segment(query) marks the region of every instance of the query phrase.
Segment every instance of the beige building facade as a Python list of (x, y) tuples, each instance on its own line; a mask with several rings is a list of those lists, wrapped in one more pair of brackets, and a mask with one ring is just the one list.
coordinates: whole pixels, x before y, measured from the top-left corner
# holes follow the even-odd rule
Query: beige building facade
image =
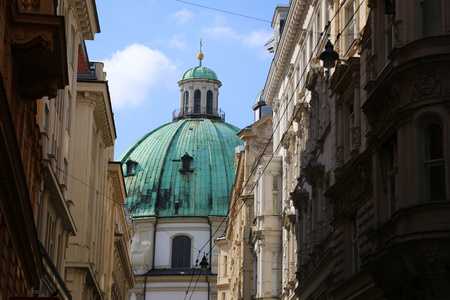
[[(444, 275), (448, 260), (450, 223), (445, 216), (449, 207), (448, 125), (450, 118), (448, 110), (449, 90), (449, 2), (436, 0), (422, 1), (356, 0), (334, 1), (294, 1), (287, 6), (277, 6), (273, 19), (274, 39), (265, 45), (274, 57), (262, 95), (273, 110), (273, 153), (262, 157), (255, 181), (254, 223), (252, 227), (253, 275), (254, 284), (252, 297), (241, 295), (242, 299), (378, 299), (445, 299), (450, 295), (448, 277)], [(242, 244), (243, 237), (229, 235), (218, 242), (221, 252), (233, 256), (233, 245)], [(280, 212), (274, 214), (275, 202), (266, 201), (275, 197), (274, 173), (280, 176)], [(281, 242), (278, 252), (274, 241), (269, 248), (262, 242), (267, 235)], [(272, 262), (273, 270), (260, 268), (260, 260)], [(323, 52), (335, 58), (325, 67)], [(275, 262), (280, 258), (280, 278), (275, 275)], [(228, 268), (227, 278), (233, 278), (240, 273)], [(260, 259), (256, 256), (264, 251), (273, 255)], [(235, 292), (225, 281), (222, 288)], [(264, 226), (270, 225), (269, 234), (265, 235)]]
[(95, 1), (60, 1), (55, 9), (56, 13), (64, 18), (67, 53), (65, 55), (68, 73), (68, 84), (62, 89), (58, 90), (56, 97), (44, 97), (38, 101), (36, 118), (39, 125), (44, 179), (40, 185), (35, 213), (35, 220), (45, 274), (33, 290), (33, 296), (46, 297), (56, 294), (60, 299), (124, 299), (128, 289), (134, 286), (134, 277), (131, 272), (130, 259), (130, 246), (133, 229), (123, 204), (126, 197), (122, 171), (118, 163), (113, 162), (116, 135), (108, 87), (102, 63), (89, 63), (84, 41), (93, 39), (95, 34), (100, 31)]

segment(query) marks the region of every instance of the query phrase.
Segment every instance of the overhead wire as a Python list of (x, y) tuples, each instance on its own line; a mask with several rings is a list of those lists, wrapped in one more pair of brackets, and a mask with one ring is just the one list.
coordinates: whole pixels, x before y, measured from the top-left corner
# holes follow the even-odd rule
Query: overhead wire
[[(323, 35), (331, 28), (329, 26), (338, 14), (343, 5), (341, 5), (321, 34), (311, 54), (308, 61), (305, 66), (296, 86), (279, 119), (274, 130), (271, 135), (262, 154), (258, 160), (258, 165), (261, 160), (264, 153), (271, 141), (280, 124), (283, 119), (284, 115), (288, 109), (294, 96), (302, 81), (305, 73), (314, 56), (313, 56), (321, 42)], [(269, 160), (263, 169), (258, 178), (253, 185), (250, 192), (246, 196), (234, 217), (227, 225), (222, 234), (223, 235), (231, 224), (236, 218), (238, 214), (243, 207), (246, 201), (250, 196), (252, 192), (256, 186), (256, 184), (262, 176), (269, 165), (275, 154), (281, 145), (288, 131), (292, 125), (291, 122), (284, 132), (276, 148), (271, 155)], [(300, 107), (296, 110), (293, 111), (292, 120), (301, 110), (306, 101), (307, 97), (305, 94), (304, 99), (300, 104)], [(349, 19), (350, 20), (354, 17), (365, 0), (362, 0), (360, 4), (353, 14)], [(255, 168), (251, 172), (246, 182), (246, 185), (253, 175)], [(213, 235), (216, 233), (223, 223), (225, 219), (229, 217), (228, 212), (226, 217), (219, 226)], [(350, 21), (345, 26), (337, 36), (339, 37), (346, 28)], [(237, 198), (239, 199), (246, 186), (245, 184)], [(192, 290), (192, 294), (195, 292), (196, 284)], [(210, 240), (206, 243), (210, 243), (213, 241)], [(207, 245), (205, 244), (201, 249), (202, 249)], [(232, 208), (235, 206), (233, 204)]]
[(250, 16), (242, 14), (229, 11), (221, 9), (211, 7), (194, 3), (192, 2), (180, 0), (175, 0), (175, 1), (187, 4), (194, 6), (201, 7), (207, 9), (221, 12), (237, 16), (241, 17), (255, 20), (268, 23), (271, 23), (271, 21), (266, 20)]

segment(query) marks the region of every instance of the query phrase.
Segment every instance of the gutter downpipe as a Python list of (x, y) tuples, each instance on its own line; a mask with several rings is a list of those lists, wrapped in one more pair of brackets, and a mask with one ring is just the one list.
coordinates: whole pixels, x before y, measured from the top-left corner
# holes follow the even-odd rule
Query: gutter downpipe
[(208, 285), (208, 289), (207, 300), (210, 300), (210, 284), (208, 278), (208, 276), (206, 276), (206, 281)]
[[(156, 218), (155, 223), (154, 229), (153, 246), (153, 250), (152, 265), (152, 269), (154, 269), (155, 255), (155, 250), (156, 234), (156, 230), (158, 218), (157, 220)], [(144, 285), (144, 295), (143, 300), (146, 300), (146, 290), (147, 276), (145, 276)]]
[[(212, 223), (210, 219), (211, 218), (208, 218), (208, 222), (210, 226), (210, 237), (209, 241), (210, 245), (209, 257), (209, 265), (212, 270), (212, 263), (211, 259), (212, 255)], [(207, 276), (206, 275), (206, 279), (208, 286), (208, 296), (207, 300), (210, 300), (210, 284)]]
[(147, 299), (146, 298), (146, 290), (147, 276), (145, 276), (144, 283), (144, 293), (143, 300)]

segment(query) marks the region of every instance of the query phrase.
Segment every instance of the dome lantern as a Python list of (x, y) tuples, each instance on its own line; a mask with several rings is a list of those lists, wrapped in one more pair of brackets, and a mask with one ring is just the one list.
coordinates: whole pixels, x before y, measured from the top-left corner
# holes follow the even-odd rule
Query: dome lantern
[(218, 102), (219, 88), (221, 87), (221, 83), (213, 70), (202, 66), (202, 60), (204, 59), (204, 55), (202, 52), (202, 45), (200, 40), (200, 51), (197, 56), (199, 60), (199, 65), (189, 69), (184, 73), (178, 84), (180, 88), (180, 109), (174, 111), (173, 116), (173, 121), (174, 121), (186, 118), (205, 118), (225, 120), (225, 114), (219, 107)]

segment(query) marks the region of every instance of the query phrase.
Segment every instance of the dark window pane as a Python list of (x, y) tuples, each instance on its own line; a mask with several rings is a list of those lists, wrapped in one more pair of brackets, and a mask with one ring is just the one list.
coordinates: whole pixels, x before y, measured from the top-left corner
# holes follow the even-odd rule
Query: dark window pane
[(185, 91), (184, 96), (184, 103), (183, 108), (184, 112), (187, 112), (189, 103), (189, 92), (187, 91)]
[(208, 91), (207, 94), (206, 113), (207, 112), (208, 114), (212, 114), (213, 99), (213, 95), (212, 91)]
[(443, 139), (442, 128), (439, 124), (433, 123), (426, 127), (425, 132), (425, 160), (443, 159)]
[(194, 113), (200, 113), (201, 103), (201, 94), (200, 90), (195, 90), (194, 95)]
[(191, 248), (191, 239), (187, 236), (178, 236), (173, 239), (172, 244), (172, 268), (190, 268)]
[(430, 190), (430, 200), (433, 201), (442, 201), (446, 199), (445, 182), (445, 172), (443, 163), (437, 165), (429, 166), (428, 175), (429, 184)]

